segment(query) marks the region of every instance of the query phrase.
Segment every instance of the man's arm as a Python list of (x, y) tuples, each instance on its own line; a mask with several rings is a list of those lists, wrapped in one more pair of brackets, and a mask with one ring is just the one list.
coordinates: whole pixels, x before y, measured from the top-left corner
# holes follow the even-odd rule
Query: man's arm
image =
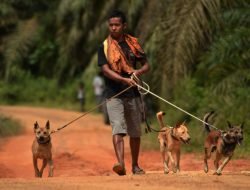
[(135, 81), (130, 78), (126, 78), (121, 76), (109, 68), (108, 64), (104, 64), (103, 66), (102, 64), (102, 68), (101, 66), (103, 74), (107, 77), (118, 82), (119, 82), (129, 85), (135, 85)]
[(134, 70), (134, 74), (139, 77), (140, 76), (146, 73), (150, 70), (150, 67), (147, 61), (142, 65), (142, 67), (140, 69)]

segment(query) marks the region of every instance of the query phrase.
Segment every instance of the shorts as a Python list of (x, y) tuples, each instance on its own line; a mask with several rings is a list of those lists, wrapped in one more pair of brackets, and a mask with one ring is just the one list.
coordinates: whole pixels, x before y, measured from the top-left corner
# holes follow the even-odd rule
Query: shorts
[(112, 134), (114, 135), (118, 134), (122, 134), (126, 135), (127, 134), (131, 137), (140, 137), (141, 135), (142, 110), (142, 106), (140, 97), (136, 97), (134, 98), (112, 98), (111, 100), (107, 101), (107, 109), (111, 126), (112, 126)]

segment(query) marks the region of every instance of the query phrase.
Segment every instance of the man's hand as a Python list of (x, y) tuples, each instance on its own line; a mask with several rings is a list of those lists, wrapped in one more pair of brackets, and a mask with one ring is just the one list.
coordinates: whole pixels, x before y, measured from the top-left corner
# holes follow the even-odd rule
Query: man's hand
[(130, 86), (136, 86), (136, 83), (133, 79), (129, 78), (123, 78), (122, 83), (126, 84)]
[(134, 70), (133, 74), (137, 76), (138, 77), (143, 74), (142, 73), (140, 70)]

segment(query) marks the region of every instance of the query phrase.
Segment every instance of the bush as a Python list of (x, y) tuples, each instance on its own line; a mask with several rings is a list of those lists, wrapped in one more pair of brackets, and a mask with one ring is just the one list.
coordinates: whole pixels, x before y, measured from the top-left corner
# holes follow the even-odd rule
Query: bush
[(3, 137), (16, 135), (21, 134), (24, 130), (23, 126), (17, 121), (2, 115), (0, 115), (0, 137)]
[(42, 78), (44, 77), (35, 78), (27, 74), (25, 77), (21, 78), (17, 81), (12, 83), (8, 83), (0, 82), (0, 103), (4, 104), (13, 105), (23, 104), (28, 105), (36, 105), (44, 107), (56, 107), (65, 108), (76, 109), (77, 103), (76, 97), (77, 89), (77, 81), (73, 81), (63, 86), (59, 86), (56, 81), (57, 80)]

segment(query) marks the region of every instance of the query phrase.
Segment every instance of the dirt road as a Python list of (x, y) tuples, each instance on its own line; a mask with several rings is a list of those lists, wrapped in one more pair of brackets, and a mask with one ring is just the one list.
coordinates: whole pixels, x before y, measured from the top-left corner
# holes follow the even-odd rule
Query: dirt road
[[(111, 140), (111, 131), (110, 127), (103, 124), (102, 119), (100, 115), (90, 114), (73, 123), (68, 127), (52, 135), (53, 153), (55, 169), (53, 178), (47, 178), (47, 171), (45, 169), (44, 178), (40, 179), (34, 178), (32, 162), (31, 145), (34, 138), (33, 131), (33, 125), (36, 120), (43, 126), (49, 119), (53, 129), (57, 128), (78, 117), (82, 113), (53, 109), (22, 107), (0, 106), (0, 113), (7, 115), (19, 120), (25, 127), (25, 133), (18, 136), (8, 138), (0, 139), (0, 189), (4, 189), (8, 190), (15, 189), (44, 189), (48, 190), (85, 189), (91, 190), (102, 189), (118, 189), (122, 190), (129, 189), (136, 189), (151, 190), (155, 189), (159, 190), (164, 189), (190, 189), (194, 190), (199, 189), (224, 189), (229, 190), (250, 189), (250, 160), (234, 159), (227, 166), (222, 176), (216, 176), (212, 175), (212, 170), (206, 175), (202, 170), (202, 156), (192, 154), (182, 155), (181, 164), (182, 171), (177, 174), (172, 174), (164, 175), (162, 171), (162, 166), (159, 152), (142, 150), (140, 160), (141, 166), (146, 170), (147, 174), (142, 176), (135, 176), (130, 173), (130, 154), (127, 141), (125, 150), (126, 154), (126, 163), (128, 175), (120, 177), (114, 174), (111, 170), (112, 166), (116, 162)], [(212, 169), (212, 163), (210, 165)]]

